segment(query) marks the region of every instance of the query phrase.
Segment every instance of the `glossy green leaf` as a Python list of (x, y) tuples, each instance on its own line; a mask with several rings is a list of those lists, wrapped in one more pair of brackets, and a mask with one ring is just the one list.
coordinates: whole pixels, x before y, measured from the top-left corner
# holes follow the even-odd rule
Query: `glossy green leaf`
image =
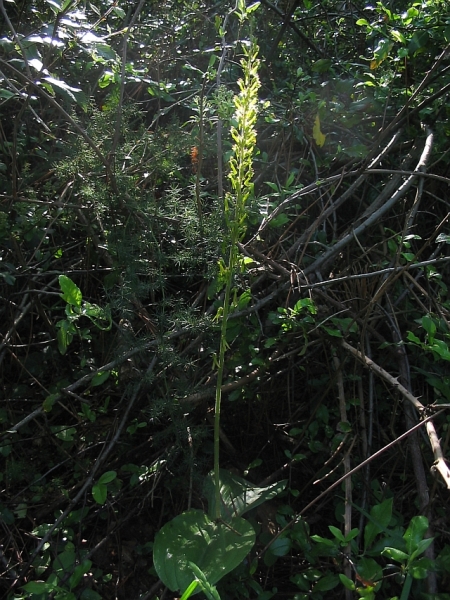
[[(226, 470), (220, 469), (220, 478), (221, 518), (228, 519), (232, 516), (242, 516), (248, 511), (275, 497), (285, 489), (287, 480), (275, 483), (266, 487), (258, 487), (243, 478), (233, 474)], [(214, 475), (211, 471), (205, 479), (204, 492), (208, 502), (208, 514), (213, 518), (215, 515), (215, 504)]]
[(192, 562), (202, 570), (210, 584), (213, 585), (242, 562), (255, 543), (255, 533), (252, 526), (245, 520), (239, 517), (232, 518), (229, 524), (213, 521), (201, 510), (191, 510), (179, 515), (162, 527), (155, 537), (154, 548), (154, 565), (158, 575), (166, 586), (172, 591), (184, 591), (192, 582), (192, 570), (187, 563)]
[(406, 553), (396, 548), (388, 547), (387, 547), (382, 551), (382, 555), (390, 558), (398, 562), (402, 563), (406, 563), (409, 557), (410, 556)]

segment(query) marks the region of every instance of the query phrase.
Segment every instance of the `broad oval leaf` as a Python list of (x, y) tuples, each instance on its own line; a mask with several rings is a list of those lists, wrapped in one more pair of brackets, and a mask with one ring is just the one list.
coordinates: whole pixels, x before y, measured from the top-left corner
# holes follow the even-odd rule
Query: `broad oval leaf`
[(253, 546), (255, 541), (255, 533), (253, 527), (244, 519), (236, 517), (227, 523), (213, 521), (202, 511), (192, 509), (179, 515), (162, 527), (155, 537), (153, 552), (154, 565), (159, 577), (171, 591), (184, 591), (191, 583), (193, 579), (193, 573), (188, 563), (192, 562), (202, 570), (210, 584), (213, 585), (242, 562)]
[[(242, 516), (248, 511), (275, 497), (285, 489), (287, 480), (283, 480), (265, 487), (258, 487), (245, 479), (231, 473), (224, 469), (219, 469), (221, 506), (220, 510), (222, 518), (227, 520), (233, 516)], [(215, 503), (214, 475), (211, 471), (205, 479), (204, 492), (208, 502), (208, 513), (212, 519), (215, 515)]]
[(117, 475), (116, 471), (107, 471), (100, 477), (98, 483), (101, 484), (106, 484), (111, 482), (115, 479)]
[(105, 503), (107, 495), (107, 487), (106, 485), (97, 483), (92, 488), (92, 495), (96, 503), (102, 505)]

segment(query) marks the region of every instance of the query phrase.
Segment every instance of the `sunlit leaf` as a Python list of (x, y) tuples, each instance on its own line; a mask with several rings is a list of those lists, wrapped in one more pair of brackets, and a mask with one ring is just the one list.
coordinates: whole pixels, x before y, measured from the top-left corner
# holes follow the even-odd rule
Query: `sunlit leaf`
[(313, 137), (317, 145), (317, 146), (321, 147), (325, 144), (326, 138), (326, 137), (321, 131), (321, 127), (319, 115), (316, 115), (316, 116), (313, 128)]
[(65, 275), (59, 275), (59, 284), (62, 291), (61, 297), (69, 304), (77, 307), (81, 306), (82, 298), (82, 292), (78, 287), (70, 278)]
[(252, 527), (246, 520), (239, 517), (233, 518), (229, 524), (213, 521), (202, 511), (193, 509), (179, 515), (162, 527), (155, 537), (153, 558), (156, 571), (163, 582), (171, 591), (184, 591), (192, 582), (192, 571), (187, 563), (192, 562), (202, 570), (210, 584), (213, 585), (240, 564), (253, 546), (255, 541), (255, 533)]

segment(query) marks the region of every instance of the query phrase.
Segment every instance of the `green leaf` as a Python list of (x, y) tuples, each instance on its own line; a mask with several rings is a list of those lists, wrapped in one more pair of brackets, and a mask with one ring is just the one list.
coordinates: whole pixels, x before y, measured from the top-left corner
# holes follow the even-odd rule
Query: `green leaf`
[(96, 503), (102, 505), (105, 503), (107, 495), (107, 486), (103, 484), (97, 483), (92, 488), (92, 495)]
[(76, 566), (69, 580), (69, 586), (71, 590), (78, 586), (82, 579), (85, 574), (90, 571), (92, 565), (92, 561), (88, 560), (84, 560), (82, 563)]
[(109, 377), (110, 375), (110, 371), (98, 371), (91, 380), (91, 386), (94, 387), (102, 385)]
[(53, 562), (53, 570), (61, 574), (73, 569), (76, 558), (74, 548), (69, 549), (64, 551), (57, 556)]
[[(423, 579), (427, 577), (429, 572), (435, 568), (435, 562), (427, 558), (423, 557), (413, 562), (409, 565), (409, 571), (414, 579)], [(428, 541), (427, 539), (423, 541)]]
[(16, 93), (14, 93), (6, 89), (0, 89), (0, 98), (9, 99), (16, 96)]
[(437, 243), (444, 243), (450, 244), (450, 234), (440, 233), (437, 237), (435, 241)]
[(333, 526), (329, 525), (328, 527), (330, 531), (334, 536), (336, 538), (340, 541), (340, 542), (345, 543), (345, 538), (341, 531), (337, 528)]
[(435, 339), (431, 345), (427, 346), (429, 349), (445, 360), (450, 361), (450, 351), (448, 345), (443, 340)]
[[(233, 474), (226, 470), (220, 468), (219, 475), (220, 481), (221, 513), (221, 517), (226, 520), (233, 516), (242, 516), (248, 511), (275, 497), (285, 489), (287, 480), (275, 483), (266, 487), (258, 487), (243, 478)], [(208, 513), (213, 519), (216, 513), (215, 510), (215, 498), (214, 475), (211, 471), (205, 479), (204, 492), (208, 502)]]
[(59, 399), (60, 394), (58, 393), (53, 393), (46, 397), (43, 403), (43, 410), (46, 412), (50, 412), (53, 406), (57, 399)]
[(316, 534), (311, 536), (311, 539), (316, 542), (319, 543), (323, 544), (329, 547), (336, 547), (338, 546), (335, 540), (328, 539)]
[(189, 561), (188, 565), (192, 570), (203, 590), (203, 591), (209, 600), (220, 600), (220, 596), (218, 594), (217, 590), (214, 586), (209, 583), (205, 575), (197, 565), (193, 562)]
[(80, 314), (89, 318), (94, 324), (98, 328), (103, 331), (110, 331), (112, 324), (112, 320), (111, 313), (109, 305), (104, 308), (97, 306), (99, 305), (92, 304), (88, 302), (84, 302), (80, 312)]
[(291, 547), (291, 540), (287, 537), (283, 538), (279, 537), (269, 546), (268, 551), (277, 557), (284, 556), (290, 551)]
[(63, 426), (62, 427), (58, 426), (58, 430), (55, 434), (57, 438), (62, 440), (63, 441), (73, 441), (73, 437), (77, 430), (73, 427), (69, 427)]
[(412, 518), (410, 524), (405, 533), (403, 537), (406, 543), (407, 550), (410, 555), (418, 548), (419, 544), (423, 539), (429, 525), (428, 520), (424, 515), (420, 515)]
[(382, 568), (375, 560), (371, 558), (363, 557), (358, 562), (357, 567), (357, 571), (361, 578), (362, 578), (367, 582), (371, 582), (375, 583), (383, 578), (383, 572)]
[(312, 67), (312, 71), (315, 72), (320, 73), (324, 73), (330, 70), (332, 62), (331, 59), (325, 59), (321, 58), (323, 59), (319, 59), (313, 63)]
[(366, 525), (364, 531), (364, 550), (367, 550), (372, 544), (378, 534), (385, 532), (392, 518), (392, 512), (393, 498), (390, 498), (377, 505), (373, 506), (370, 512), (370, 520)]
[(406, 39), (404, 35), (399, 31), (395, 29), (391, 29), (390, 32), (391, 35), (394, 40), (400, 43), (404, 44), (406, 43)]
[(64, 275), (59, 275), (59, 284), (62, 291), (61, 297), (69, 304), (73, 306), (80, 307), (82, 300), (82, 295), (81, 291), (75, 283), (68, 277)]
[(326, 326), (322, 326), (322, 327), (330, 336), (342, 338), (343, 337), (342, 332), (336, 329), (332, 329)]
[(62, 320), (57, 323), (58, 332), (57, 330), (57, 335), (58, 349), (61, 355), (65, 355), (68, 347), (73, 339), (73, 326), (68, 320)]
[(423, 315), (421, 322), (422, 326), (425, 330), (427, 333), (429, 337), (429, 342), (432, 343), (434, 339), (434, 337), (436, 333), (436, 325), (433, 319), (430, 315), (425, 315), (424, 317)]
[(417, 344), (421, 346), (423, 345), (421, 341), (413, 332), (409, 331), (408, 331), (407, 335), (407, 339), (412, 342)]
[(338, 575), (330, 574), (323, 577), (315, 584), (313, 589), (313, 593), (323, 591), (328, 591), (335, 588), (339, 583), (340, 579)]
[(31, 594), (35, 594), (40, 595), (44, 594), (47, 592), (51, 592), (55, 587), (45, 582), (37, 581), (29, 582), (22, 586), (22, 589)]
[(382, 555), (390, 558), (398, 562), (402, 563), (406, 563), (409, 557), (410, 556), (406, 553), (396, 548), (388, 547), (387, 547), (382, 551)]
[(98, 483), (101, 484), (107, 484), (111, 482), (115, 479), (116, 479), (117, 475), (116, 471), (109, 471), (107, 472), (106, 472), (99, 478)]
[(410, 561), (412, 561), (426, 550), (431, 544), (434, 540), (434, 538), (426, 538), (422, 540), (418, 543), (417, 547), (412, 553), (410, 557)]
[(188, 587), (184, 592), (180, 599), (181, 600), (187, 600), (193, 593), (199, 585), (199, 581), (195, 580), (191, 582), (191, 583)]
[(240, 564), (253, 546), (255, 541), (255, 533), (251, 525), (239, 516), (231, 519), (229, 525), (222, 522), (214, 522), (202, 511), (193, 509), (179, 515), (162, 527), (160, 531), (156, 534), (153, 551), (154, 565), (158, 575), (165, 585), (172, 591), (184, 590), (192, 583), (192, 571), (189, 567), (188, 562), (196, 564), (204, 573), (211, 586)]
[(409, 43), (408, 48), (409, 54), (413, 54), (427, 45), (429, 40), (429, 36), (428, 31), (422, 30), (420, 31), (416, 31), (413, 35)]
[(339, 578), (342, 584), (348, 589), (352, 591), (354, 591), (356, 588), (355, 583), (350, 579), (343, 574), (339, 574)]

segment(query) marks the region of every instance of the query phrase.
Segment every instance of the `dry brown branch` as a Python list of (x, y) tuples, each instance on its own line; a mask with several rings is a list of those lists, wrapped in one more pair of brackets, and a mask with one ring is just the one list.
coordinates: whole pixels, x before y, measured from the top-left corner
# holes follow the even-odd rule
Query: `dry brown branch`
[[(372, 360), (343, 340), (341, 343), (343, 348), (349, 352), (366, 366), (391, 385), (407, 400), (417, 409), (420, 415), (426, 414), (426, 407), (395, 378)], [(433, 422), (431, 420), (426, 422), (426, 427), (435, 460), (432, 467), (439, 472), (447, 488), (450, 489), (450, 470), (445, 460)]]

